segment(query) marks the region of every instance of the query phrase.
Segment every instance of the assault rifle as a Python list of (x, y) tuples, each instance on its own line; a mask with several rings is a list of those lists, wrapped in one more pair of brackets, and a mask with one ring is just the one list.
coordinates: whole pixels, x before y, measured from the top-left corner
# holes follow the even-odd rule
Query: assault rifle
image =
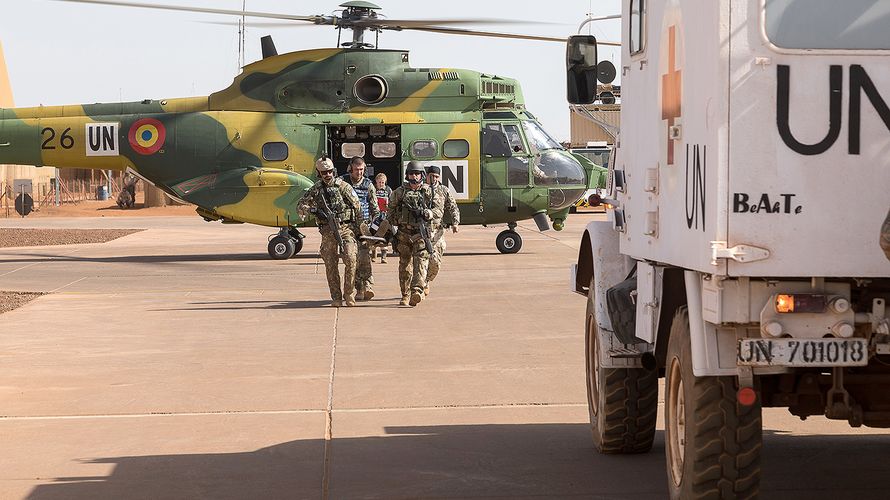
[(331, 208), (329, 202), (326, 190), (322, 187), (321, 196), (322, 205), (316, 208), (316, 212), (321, 214), (325, 218), (337, 241), (340, 254), (345, 253), (345, 247), (342, 236), (340, 232), (340, 224), (341, 222)]
[(429, 228), (427, 222), (424, 217), (425, 208), (422, 206), (412, 206), (406, 203), (406, 206), (418, 221), (418, 225), (419, 233), (424, 242), (426, 250), (432, 255), (434, 252), (433, 246), (431, 242)]

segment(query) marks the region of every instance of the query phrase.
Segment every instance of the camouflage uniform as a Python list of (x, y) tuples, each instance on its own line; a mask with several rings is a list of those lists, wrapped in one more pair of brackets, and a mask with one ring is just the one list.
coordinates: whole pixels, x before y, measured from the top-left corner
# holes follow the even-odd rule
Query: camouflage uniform
[[(358, 213), (357, 222), (369, 224), (379, 213), (379, 208), (377, 204), (376, 190), (372, 181), (364, 176), (357, 182), (353, 182), (350, 173), (340, 176), (341, 180), (353, 187), (362, 208)], [(373, 289), (373, 277), (371, 261), (371, 250), (368, 245), (359, 241), (357, 253), (357, 264), (355, 282), (355, 287), (359, 294), (361, 300), (366, 292)], [(358, 238), (362, 235), (357, 233)]]
[[(354, 291), (357, 245), (355, 222), (355, 215), (361, 213), (360, 203), (351, 185), (333, 177), (329, 186), (322, 179), (307, 190), (298, 203), (298, 209), (301, 214), (311, 213), (312, 209), (323, 205), (322, 197), (326, 198), (331, 209), (340, 219), (340, 231), (345, 250), (340, 254), (337, 240), (327, 221), (319, 211), (315, 211), (316, 221), (322, 238), (320, 250), (321, 257), (325, 264), (326, 274), (333, 303), (337, 307), (344, 298), (348, 306), (354, 304)], [(343, 260), (345, 268), (342, 292), (338, 267), (339, 257)]]
[(890, 210), (888, 213), (882, 226), (880, 242), (881, 246), (884, 251), (886, 257), (890, 260)]
[(441, 267), (441, 262), (446, 250), (446, 243), (444, 235), (446, 229), (458, 226), (460, 222), (460, 214), (455, 200), (449, 189), (440, 183), (433, 185), (433, 198), (430, 203), (430, 208), (436, 208), (444, 214), (441, 218), (430, 221), (431, 231), (434, 248), (434, 252), (430, 259), (427, 276), (427, 286), (424, 290), (425, 294), (429, 294), (429, 286), (437, 275)]
[(429, 210), (430, 220), (442, 219), (442, 209), (434, 208), (427, 208), (432, 197), (432, 190), (427, 184), (421, 184), (419, 188), (414, 191), (408, 183), (404, 183), (393, 192), (388, 204), (387, 217), (390, 224), (398, 227), (397, 240), (397, 250), (399, 254), (399, 279), (402, 296), (402, 302), (406, 304), (409, 294), (422, 296), (425, 288), (429, 256), (419, 232), (418, 217), (408, 207), (419, 207), (424, 210)]

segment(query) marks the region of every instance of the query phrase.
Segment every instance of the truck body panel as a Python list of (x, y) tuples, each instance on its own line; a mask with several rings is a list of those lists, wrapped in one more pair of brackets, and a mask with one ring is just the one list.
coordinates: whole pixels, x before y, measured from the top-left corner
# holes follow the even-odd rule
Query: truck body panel
[[(885, 101), (890, 98), (890, 50), (806, 50), (778, 48), (767, 38), (763, 0), (718, 1), (675, 0), (645, 3), (643, 48), (632, 53), (633, 42), (622, 47), (622, 130), (615, 167), (625, 172), (626, 187), (616, 194), (627, 221), (621, 237), (621, 251), (632, 256), (716, 275), (776, 277), (878, 277), (890, 275), (890, 264), (875, 240), (890, 200), (890, 114)], [(631, 22), (623, 22), (623, 39), (632, 40)]]

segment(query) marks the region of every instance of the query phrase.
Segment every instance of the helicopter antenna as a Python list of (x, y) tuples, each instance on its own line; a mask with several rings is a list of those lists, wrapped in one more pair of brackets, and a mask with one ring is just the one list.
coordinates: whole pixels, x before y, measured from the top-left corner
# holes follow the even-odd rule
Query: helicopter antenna
[(238, 58), (237, 62), (238, 66), (237, 70), (239, 71), (244, 66), (245, 62), (246, 36), (246, 0), (242, 0), (242, 14), (240, 19), (238, 32), (239, 36), (238, 45)]

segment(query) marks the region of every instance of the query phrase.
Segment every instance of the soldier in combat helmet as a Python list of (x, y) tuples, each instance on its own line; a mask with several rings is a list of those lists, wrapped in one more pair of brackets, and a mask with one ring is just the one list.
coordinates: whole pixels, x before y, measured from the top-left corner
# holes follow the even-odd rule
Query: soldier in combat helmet
[[(320, 255), (324, 263), (333, 307), (339, 307), (345, 302), (346, 307), (355, 305), (354, 289), (357, 253), (356, 218), (361, 216), (361, 205), (351, 185), (336, 177), (333, 162), (327, 158), (320, 158), (315, 165), (319, 179), (303, 196), (298, 203), (298, 212), (305, 218), (309, 213), (314, 214), (322, 237)], [(341, 257), (345, 267), (342, 291), (338, 266)], [(342, 252), (337, 238), (332, 226), (338, 227), (343, 244)], [(334, 219), (333, 225), (323, 213), (329, 210)]]
[(445, 231), (450, 228), (453, 233), (457, 233), (460, 220), (460, 213), (454, 197), (449, 189), (440, 183), (441, 169), (437, 166), (431, 166), (427, 168), (428, 182), (434, 195), (430, 201), (430, 208), (435, 208), (443, 213), (442, 218), (432, 220), (430, 224), (434, 251), (430, 258), (428, 269), (426, 286), (424, 290), (424, 295), (429, 295), (429, 287), (440, 271), (442, 260), (446, 251)]
[(423, 182), (424, 168), (420, 162), (410, 161), (406, 166), (405, 182), (394, 191), (388, 204), (387, 216), (390, 224), (398, 227), (397, 235), (399, 258), (399, 278), (402, 297), (399, 304), (415, 306), (423, 300), (428, 264), (430, 255), (421, 236), (420, 224), (442, 218), (442, 211), (434, 207), (429, 209), (429, 203), (432, 198), (432, 189)]
[[(361, 205), (356, 221), (360, 226), (363, 222), (366, 229), (371, 221), (377, 217), (379, 211), (374, 183), (364, 175), (366, 167), (365, 162), (362, 157), (356, 156), (350, 159), (347, 173), (339, 178), (353, 187)], [(370, 300), (374, 295), (370, 245), (360, 241), (358, 246), (357, 255), (356, 282), (356, 300)], [(358, 238), (362, 235), (357, 233)]]

